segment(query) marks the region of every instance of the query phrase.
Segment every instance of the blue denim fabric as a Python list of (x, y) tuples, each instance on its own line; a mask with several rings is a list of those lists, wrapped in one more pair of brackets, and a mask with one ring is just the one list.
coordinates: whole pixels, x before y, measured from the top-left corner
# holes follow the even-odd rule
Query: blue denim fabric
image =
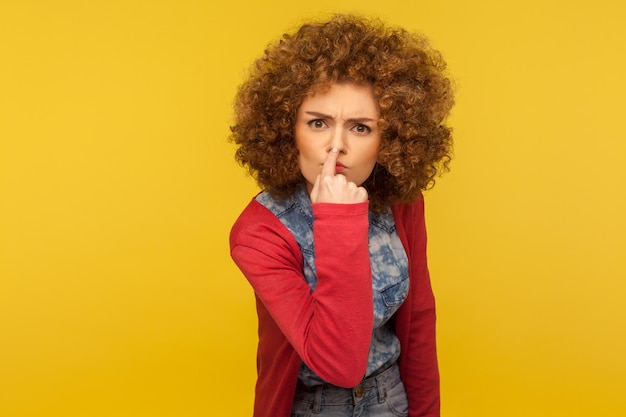
[[(369, 212), (369, 248), (371, 264), (373, 291), (374, 323), (366, 376), (371, 375), (397, 361), (400, 354), (400, 345), (392, 326), (388, 321), (407, 297), (409, 287), (408, 270), (408, 260), (403, 246), (397, 234), (394, 220), (390, 208), (387, 211), (377, 216)], [(317, 281), (315, 263), (315, 254), (313, 236), (313, 217), (310, 199), (304, 184), (298, 189), (294, 195), (286, 199), (277, 199), (266, 192), (259, 194), (256, 200), (270, 210), (291, 232), (299, 244), (304, 260), (304, 277), (314, 291)], [(302, 362), (298, 377), (305, 385), (312, 386), (325, 382)]]
[(290, 417), (403, 417), (408, 416), (408, 402), (404, 386), (401, 380), (398, 365), (394, 365), (377, 376), (365, 379), (356, 387), (351, 389), (337, 387), (330, 384), (323, 384), (312, 387), (308, 387), (300, 383), (297, 387)]

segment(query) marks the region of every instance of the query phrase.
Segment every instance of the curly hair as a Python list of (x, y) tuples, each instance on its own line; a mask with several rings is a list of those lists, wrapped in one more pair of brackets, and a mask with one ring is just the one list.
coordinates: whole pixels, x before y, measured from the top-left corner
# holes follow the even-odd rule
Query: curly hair
[(426, 38), (399, 28), (386, 27), (382, 22), (349, 15), (336, 15), (327, 21), (303, 24), (294, 34), (286, 34), (277, 42), (268, 47), (252, 68), (248, 79), (240, 86), (235, 101), (235, 122), (231, 129), (230, 140), (237, 145), (236, 160), (250, 172), (260, 187), (279, 197), (289, 196), (304, 180), (298, 165), (298, 151), (295, 145), (295, 124), (297, 111), (306, 96), (328, 89), (332, 83), (345, 82), (371, 85), (380, 110), (381, 143), (375, 168), (363, 185), (368, 191), (371, 209), (376, 213), (395, 203), (412, 201), (424, 190), (433, 186), (435, 176), (448, 169), (452, 148), (451, 129), (444, 123), (454, 103), (451, 81), (446, 74), (446, 64), (440, 53), (432, 48)]

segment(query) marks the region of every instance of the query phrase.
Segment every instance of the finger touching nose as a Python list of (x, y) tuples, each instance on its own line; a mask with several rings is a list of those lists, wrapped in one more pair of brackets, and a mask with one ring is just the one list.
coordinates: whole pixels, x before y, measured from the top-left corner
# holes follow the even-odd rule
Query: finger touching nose
[(339, 152), (338, 148), (333, 147), (329, 152), (324, 162), (322, 167), (321, 176), (332, 176), (335, 174), (336, 164)]

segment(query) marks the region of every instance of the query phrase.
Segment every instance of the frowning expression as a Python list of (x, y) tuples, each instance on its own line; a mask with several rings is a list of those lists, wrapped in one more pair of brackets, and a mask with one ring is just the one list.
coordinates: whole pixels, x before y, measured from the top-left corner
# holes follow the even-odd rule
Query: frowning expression
[(380, 112), (370, 85), (347, 83), (335, 83), (327, 90), (308, 96), (302, 103), (298, 110), (295, 131), (296, 146), (299, 151), (299, 168), (306, 181), (308, 191), (310, 192), (329, 151), (333, 148), (340, 150), (335, 173), (345, 175), (347, 180), (360, 186), (369, 177), (376, 163), (381, 140), (381, 134), (378, 124)]

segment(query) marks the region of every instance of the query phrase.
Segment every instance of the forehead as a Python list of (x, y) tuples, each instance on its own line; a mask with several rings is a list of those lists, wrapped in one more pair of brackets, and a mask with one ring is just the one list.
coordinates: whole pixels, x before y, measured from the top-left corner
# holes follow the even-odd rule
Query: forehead
[(334, 110), (343, 111), (374, 113), (378, 114), (379, 109), (373, 93), (373, 89), (371, 85), (367, 84), (343, 83), (333, 83), (313, 90), (306, 96), (301, 104), (300, 109), (304, 108), (308, 110), (313, 107), (323, 107), (330, 111)]

